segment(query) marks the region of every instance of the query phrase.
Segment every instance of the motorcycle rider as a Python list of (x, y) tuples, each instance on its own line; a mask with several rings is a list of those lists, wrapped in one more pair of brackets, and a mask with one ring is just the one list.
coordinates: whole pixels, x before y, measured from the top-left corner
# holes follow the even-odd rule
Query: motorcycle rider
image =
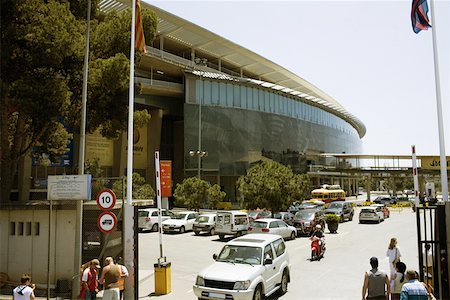
[(315, 227), (315, 229), (312, 233), (310, 239), (311, 240), (318, 239), (318, 242), (321, 249), (320, 250), (322, 254), (325, 249), (325, 241), (324, 234), (322, 230), (322, 226), (319, 224), (318, 223)]

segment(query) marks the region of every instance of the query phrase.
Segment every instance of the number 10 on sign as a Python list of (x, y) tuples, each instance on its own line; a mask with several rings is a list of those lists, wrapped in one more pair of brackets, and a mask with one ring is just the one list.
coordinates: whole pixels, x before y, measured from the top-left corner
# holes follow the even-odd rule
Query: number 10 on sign
[(99, 208), (105, 211), (107, 211), (113, 209), (115, 205), (116, 201), (116, 197), (114, 192), (110, 189), (105, 189), (100, 191), (97, 195), (97, 204)]

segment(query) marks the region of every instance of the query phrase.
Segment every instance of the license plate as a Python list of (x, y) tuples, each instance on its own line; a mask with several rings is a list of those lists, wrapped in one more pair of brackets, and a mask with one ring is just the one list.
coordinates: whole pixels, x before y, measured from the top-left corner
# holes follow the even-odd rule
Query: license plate
[(225, 295), (224, 294), (212, 293), (210, 291), (209, 296), (210, 298), (223, 299), (225, 299)]

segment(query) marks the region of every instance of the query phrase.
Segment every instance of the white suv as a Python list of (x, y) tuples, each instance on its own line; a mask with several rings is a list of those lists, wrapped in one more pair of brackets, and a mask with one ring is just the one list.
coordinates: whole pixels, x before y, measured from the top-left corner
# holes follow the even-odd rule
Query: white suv
[(213, 254), (215, 262), (201, 271), (196, 278), (196, 282), (193, 286), (193, 290), (196, 296), (200, 299), (232, 299), (236, 300), (253, 299), (259, 300), (272, 294), (278, 290), (281, 294), (287, 293), (287, 287), (290, 280), (290, 266), (288, 253), (283, 239), (279, 235), (267, 234), (247, 234), (247, 235), (234, 239), (225, 244), (219, 255)]
[[(158, 231), (158, 209), (156, 208), (151, 208), (149, 209), (139, 209), (138, 216), (138, 226), (139, 230), (145, 230)], [(161, 217), (162, 221), (169, 219), (174, 215), (171, 211), (165, 209), (161, 209)]]

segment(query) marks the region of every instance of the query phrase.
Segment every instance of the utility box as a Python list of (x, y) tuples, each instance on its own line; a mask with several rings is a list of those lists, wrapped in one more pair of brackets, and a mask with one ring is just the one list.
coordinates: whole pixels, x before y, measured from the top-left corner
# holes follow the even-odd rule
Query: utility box
[(171, 292), (171, 263), (169, 262), (164, 262), (160, 263), (154, 264), (155, 272), (155, 294), (159, 295), (163, 295), (168, 294)]

